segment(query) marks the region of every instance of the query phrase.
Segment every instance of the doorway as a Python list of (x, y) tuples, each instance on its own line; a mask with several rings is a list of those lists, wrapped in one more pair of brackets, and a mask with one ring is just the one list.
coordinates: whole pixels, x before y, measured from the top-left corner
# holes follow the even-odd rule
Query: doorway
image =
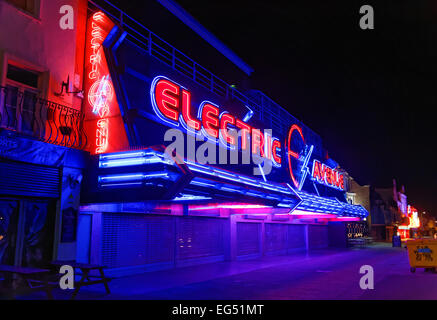
[(48, 266), (53, 257), (54, 233), (56, 210), (56, 201), (46, 200), (20, 199), (0, 199), (0, 263), (3, 264), (27, 267), (43, 268)]

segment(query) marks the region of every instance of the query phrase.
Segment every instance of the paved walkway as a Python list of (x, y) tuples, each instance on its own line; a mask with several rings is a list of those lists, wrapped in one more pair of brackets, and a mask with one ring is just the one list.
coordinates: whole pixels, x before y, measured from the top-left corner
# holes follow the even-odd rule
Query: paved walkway
[[(115, 279), (110, 284), (111, 294), (106, 296), (103, 285), (99, 285), (82, 288), (77, 299), (177, 299), (192, 300), (203, 299), (207, 300), (246, 299), (273, 299), (278, 300), (287, 299), (437, 299), (437, 274), (417, 270), (415, 274), (411, 274), (406, 249), (402, 248), (393, 248), (388, 244), (377, 244), (365, 249), (327, 250), (292, 256), (278, 256), (246, 261), (216, 263), (147, 273), (139, 275)], [(362, 265), (370, 265), (374, 268), (375, 282), (375, 290), (362, 290), (359, 286), (360, 277), (359, 270)], [(69, 293), (56, 290), (55, 295), (56, 299), (69, 299)], [(20, 298), (23, 299), (45, 299), (44, 293)]]

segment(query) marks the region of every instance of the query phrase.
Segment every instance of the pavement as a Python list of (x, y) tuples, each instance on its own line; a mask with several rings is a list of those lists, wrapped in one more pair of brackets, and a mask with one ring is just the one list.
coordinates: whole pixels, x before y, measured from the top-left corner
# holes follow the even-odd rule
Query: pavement
[[(253, 260), (215, 263), (151, 272), (115, 279), (110, 282), (111, 294), (107, 295), (102, 284), (81, 288), (77, 300), (126, 300), (269, 300), (353, 300), (432, 299), (437, 299), (437, 274), (418, 269), (415, 273), (411, 273), (406, 248), (392, 248), (391, 244), (379, 243), (365, 248), (319, 250), (304, 254), (265, 257)], [(374, 271), (374, 289), (362, 290), (359, 284), (362, 275), (358, 272), (363, 265), (371, 265)], [(55, 289), (55, 299), (66, 300), (70, 298), (71, 292)], [(31, 295), (16, 297), (23, 300), (38, 299), (46, 299), (45, 293), (35, 293)]]

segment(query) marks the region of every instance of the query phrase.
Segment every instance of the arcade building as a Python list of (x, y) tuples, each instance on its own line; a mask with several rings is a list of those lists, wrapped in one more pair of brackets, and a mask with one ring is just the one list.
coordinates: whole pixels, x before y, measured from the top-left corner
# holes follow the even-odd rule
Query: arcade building
[[(205, 66), (200, 64), (159, 36), (159, 23), (155, 33), (107, 1), (51, 0), (31, 1), (32, 7), (20, 6), (21, 1), (6, 0), (0, 4), (0, 30), (9, 25), (37, 32), (38, 36), (25, 31), (22, 39), (11, 39), (13, 32), (0, 32), (0, 115), (0, 258), (2, 263), (25, 266), (41, 266), (52, 260), (72, 260), (106, 265), (113, 276), (226, 260), (252, 259), (267, 255), (289, 255), (330, 246), (345, 247), (352, 230), (365, 222), (368, 212), (364, 207), (347, 202), (348, 182), (344, 172), (324, 149), (321, 137), (260, 91), (244, 86), (240, 90), (207, 69), (214, 68), (214, 57), (228, 66), (222, 74), (247, 80), (253, 70), (172, 0), (151, 1), (149, 13), (173, 24), (208, 52)], [(58, 8), (66, 3), (75, 8), (77, 23), (75, 30), (65, 31), (56, 28)], [(50, 50), (54, 36), (67, 42), (62, 55)]]

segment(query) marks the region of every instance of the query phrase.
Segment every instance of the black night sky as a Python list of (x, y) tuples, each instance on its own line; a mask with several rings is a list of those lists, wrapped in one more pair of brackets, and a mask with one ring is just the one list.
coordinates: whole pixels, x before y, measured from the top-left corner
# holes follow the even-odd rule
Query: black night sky
[[(391, 187), (393, 177), (405, 186), (409, 202), (421, 211), (425, 210), (437, 216), (437, 170), (434, 169), (435, 125), (434, 110), (437, 106), (437, 1), (413, 0), (379, 1), (361, 0), (335, 1), (307, 1), (206, 0), (176, 0), (179, 4), (236, 53), (255, 70), (250, 80), (251, 87), (262, 91), (319, 134), (331, 156), (361, 184), (370, 184), (380, 187)], [(153, 31), (226, 80), (241, 85), (238, 80), (220, 70), (220, 60), (208, 55), (208, 48), (188, 46), (190, 39), (182, 36), (185, 26), (172, 27), (171, 15), (148, 16), (149, 9), (161, 6), (154, 0), (113, 1), (121, 8), (142, 22)], [(361, 30), (359, 26), (359, 8), (365, 4), (372, 5), (375, 11), (375, 30)]]

